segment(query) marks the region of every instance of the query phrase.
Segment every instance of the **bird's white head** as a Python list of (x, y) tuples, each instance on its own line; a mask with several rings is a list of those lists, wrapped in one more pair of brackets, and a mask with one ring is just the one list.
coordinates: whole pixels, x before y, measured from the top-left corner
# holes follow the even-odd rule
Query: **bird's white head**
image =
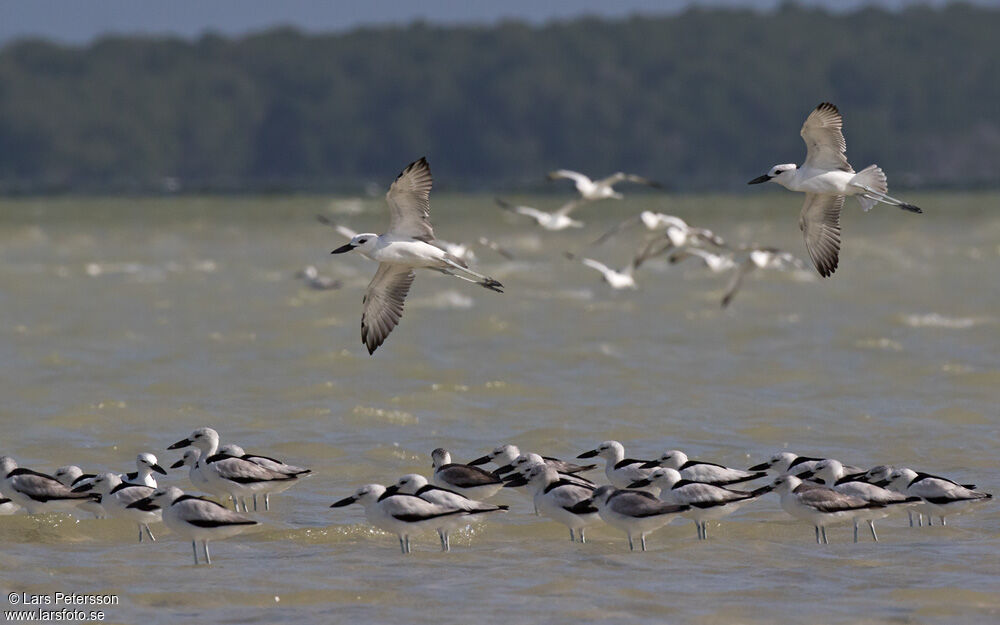
[(779, 164), (771, 168), (767, 174), (758, 177), (748, 182), (750, 185), (768, 182), (775, 182), (783, 186), (787, 186), (790, 182), (797, 168), (796, 164)]
[(367, 254), (374, 250), (378, 240), (378, 235), (373, 233), (363, 233), (353, 236), (350, 242), (332, 251), (331, 254), (342, 254), (356, 249), (364, 254)]

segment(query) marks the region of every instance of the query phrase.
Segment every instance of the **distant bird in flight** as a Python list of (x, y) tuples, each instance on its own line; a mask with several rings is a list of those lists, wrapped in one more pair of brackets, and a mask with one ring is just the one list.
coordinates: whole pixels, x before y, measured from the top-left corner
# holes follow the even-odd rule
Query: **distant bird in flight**
[[(471, 245), (463, 243), (454, 243), (438, 239), (434, 243), (453, 256), (467, 262), (474, 262), (476, 257)], [(354, 238), (358, 233), (350, 228), (334, 221), (322, 214), (317, 214), (316, 218), (319, 222), (332, 227), (348, 240)], [(514, 257), (510, 252), (486, 237), (479, 237), (478, 244), (491, 250), (511, 261)]]
[(687, 248), (674, 252), (668, 259), (671, 264), (676, 264), (693, 257), (700, 259), (704, 265), (713, 273), (719, 273), (733, 269), (737, 266), (734, 257), (733, 253), (717, 254), (698, 248)]
[(308, 265), (296, 273), (294, 277), (302, 279), (307, 287), (314, 290), (332, 290), (339, 289), (342, 285), (341, 281), (319, 273), (317, 268), (313, 265)]
[(542, 211), (533, 207), (511, 204), (499, 197), (494, 200), (501, 208), (510, 212), (531, 217), (538, 225), (547, 230), (558, 231), (570, 228), (582, 228), (585, 224), (580, 221), (570, 218), (568, 214), (581, 205), (582, 201), (576, 200), (567, 203), (555, 212), (550, 213)]
[(786, 271), (796, 269), (805, 270), (806, 266), (801, 260), (786, 252), (773, 248), (752, 248), (745, 260), (737, 267), (721, 301), (722, 307), (727, 307), (738, 292), (746, 275), (755, 269), (773, 269)]
[(362, 340), (371, 355), (379, 347), (402, 317), (404, 301), (415, 277), (414, 268), (428, 268), (472, 282), (502, 294), (502, 284), (494, 279), (472, 271), (465, 262), (439, 247), (429, 220), (429, 195), (432, 185), (431, 171), (425, 157), (408, 165), (399, 175), (385, 196), (391, 213), (389, 228), (385, 234), (364, 233), (353, 236), (350, 242), (332, 251), (333, 255), (345, 253), (356, 249), (367, 258), (379, 262), (379, 266), (363, 297)]
[(611, 228), (591, 243), (592, 246), (600, 245), (633, 224), (641, 224), (650, 232), (663, 232), (673, 247), (682, 247), (690, 243), (698, 245), (706, 243), (720, 247), (725, 247), (725, 241), (713, 232), (705, 228), (691, 227), (681, 218), (671, 215), (650, 211), (643, 211), (637, 215), (622, 221)]
[(656, 188), (662, 188), (661, 184), (636, 175), (619, 172), (600, 180), (592, 180), (583, 174), (569, 170), (561, 169), (548, 173), (548, 180), (567, 179), (573, 180), (582, 200), (587, 201), (593, 201), (611, 198), (616, 199), (623, 199), (624, 195), (614, 190), (613, 186), (619, 182), (626, 181)]
[(792, 191), (806, 192), (806, 199), (800, 215), (799, 224), (804, 236), (808, 253), (820, 275), (827, 278), (837, 269), (841, 238), (840, 215), (846, 196), (856, 196), (863, 209), (868, 212), (878, 201), (917, 213), (923, 212), (920, 208), (887, 195), (887, 179), (885, 173), (874, 163), (856, 174), (846, 158), (846, 142), (842, 133), (842, 117), (837, 107), (826, 101), (817, 106), (808, 117), (800, 132), (807, 146), (807, 156), (801, 168), (793, 164), (777, 164), (766, 174), (752, 180), (747, 184), (758, 184), (770, 181), (777, 183)]

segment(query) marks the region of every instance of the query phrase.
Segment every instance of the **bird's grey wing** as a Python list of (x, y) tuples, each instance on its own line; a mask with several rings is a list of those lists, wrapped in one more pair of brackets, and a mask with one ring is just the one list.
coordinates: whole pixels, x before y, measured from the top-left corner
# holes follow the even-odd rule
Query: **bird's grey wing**
[(569, 214), (583, 203), (583, 200), (576, 199), (568, 202), (552, 213), (556, 215), (568, 216)]
[(627, 179), (628, 175), (623, 172), (617, 172), (603, 179), (595, 180), (594, 183), (599, 186), (612, 186), (617, 183)]
[(707, 484), (693, 483), (683, 486), (683, 493), (687, 503), (700, 507), (696, 504), (719, 505), (730, 502), (743, 500), (749, 498), (748, 494), (735, 491)]
[(433, 240), (434, 234), (429, 218), (429, 195), (433, 182), (429, 165), (424, 157), (408, 165), (397, 177), (385, 196), (390, 209), (390, 222), (388, 234), (428, 241)]
[(87, 494), (72, 493), (71, 490), (53, 478), (39, 474), (29, 473), (20, 475), (12, 479), (12, 489), (23, 495), (40, 502), (74, 499), (87, 499), (91, 496)]
[(846, 142), (842, 133), (842, 116), (835, 105), (824, 102), (817, 106), (810, 114), (803, 125), (800, 133), (807, 147), (807, 155), (803, 166), (829, 170), (837, 170), (849, 172), (854, 172), (846, 158)]
[(821, 512), (838, 512), (868, 507), (869, 503), (862, 499), (837, 492), (826, 488), (814, 488), (797, 492), (801, 502)]
[(662, 188), (662, 184), (658, 182), (648, 179), (644, 177), (633, 174), (627, 174), (625, 179), (630, 182), (644, 185), (649, 186), (655, 188)]
[(363, 300), (362, 327), (362, 340), (371, 355), (380, 346), (402, 317), (404, 301), (416, 275), (410, 267), (381, 263), (375, 275), (369, 284)]
[(271, 471), (253, 462), (235, 457), (230, 457), (208, 463), (207, 466), (216, 471), (218, 475), (227, 480), (242, 484), (247, 484), (292, 479), (292, 476)]
[(456, 465), (446, 466), (439, 471), (441, 478), (449, 484), (462, 488), (470, 488), (474, 487), (501, 483), (501, 481), (494, 475), (484, 470), (480, 470), (476, 467), (454, 464)]
[(196, 497), (192, 497), (173, 504), (179, 516), (185, 521), (193, 525), (206, 528), (239, 525), (257, 525), (258, 522), (210, 501)]
[(561, 169), (553, 171), (548, 174), (548, 180), (554, 180), (564, 178), (570, 179), (577, 183), (582, 182), (590, 182), (589, 178), (581, 173), (570, 170)]
[(721, 301), (722, 307), (727, 307), (731, 302), (740, 288), (746, 274), (753, 270), (755, 266), (751, 260), (748, 258), (733, 270), (734, 272)]
[(604, 274), (606, 274), (612, 270), (607, 266), (599, 261), (593, 259), (587, 258), (581, 259), (581, 263)]
[[(574, 507), (582, 501), (589, 499), (593, 495), (592, 491), (582, 486), (568, 485), (563, 485), (549, 492), (554, 503), (560, 507), (567, 509)], [(592, 511), (596, 512), (596, 508)]]
[(799, 225), (805, 239), (807, 251), (814, 265), (821, 276), (828, 277), (837, 269), (841, 239), (840, 214), (846, 197), (807, 193), (800, 216)]
[(690, 228), (691, 236), (700, 243), (709, 243), (717, 247), (726, 248), (728, 247), (724, 239), (710, 230), (705, 228)]
[(647, 240), (639, 249), (633, 259), (631, 264), (634, 269), (638, 269), (645, 262), (650, 259), (665, 253), (674, 248), (674, 245), (669, 236), (663, 234), (656, 235)]
[(117, 491), (113, 495), (125, 506), (150, 496), (156, 490), (148, 486), (136, 485), (132, 485)]
[(599, 236), (599, 237), (589, 244), (591, 246), (595, 246), (600, 245), (612, 237), (620, 233), (623, 229), (639, 222), (641, 217), (637, 215), (620, 222)]
[(671, 504), (658, 500), (655, 496), (639, 491), (624, 491), (622, 495), (613, 496), (608, 502), (612, 509), (621, 514), (633, 517), (649, 517), (678, 512), (685, 510), (689, 506)]

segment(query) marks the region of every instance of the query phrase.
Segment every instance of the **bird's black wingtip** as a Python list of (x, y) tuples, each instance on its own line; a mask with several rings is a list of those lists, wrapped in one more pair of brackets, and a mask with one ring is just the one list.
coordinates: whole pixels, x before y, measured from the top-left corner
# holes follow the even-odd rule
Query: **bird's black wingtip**
[(904, 210), (918, 214), (922, 214), (924, 212), (921, 208), (911, 204), (903, 203), (899, 207)]

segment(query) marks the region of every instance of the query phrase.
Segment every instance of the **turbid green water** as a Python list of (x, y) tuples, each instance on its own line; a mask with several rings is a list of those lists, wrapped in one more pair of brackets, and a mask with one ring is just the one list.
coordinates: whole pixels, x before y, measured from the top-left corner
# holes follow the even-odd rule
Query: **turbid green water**
[[(162, 529), (156, 545), (138, 545), (129, 523), (57, 517), (0, 517), (0, 586), (5, 591), (117, 593), (121, 604), (107, 609), (109, 622), (301, 623), (306, 622), (460, 623), (670, 622), (701, 623), (992, 623), (1000, 619), (1000, 508), (992, 503), (943, 527), (910, 529), (899, 516), (881, 521), (881, 543), (850, 544), (850, 528), (833, 529), (829, 547), (815, 546), (812, 528), (788, 518), (771, 495), (710, 530), (711, 541), (697, 544), (692, 524), (678, 521), (649, 537), (649, 553), (628, 553), (620, 533), (594, 527), (587, 545), (570, 544), (563, 527), (532, 515), (530, 503), (518, 493), (501, 494), (511, 513), (453, 539), (453, 553), (438, 553), (436, 536), (416, 539), (412, 557), (400, 556), (395, 538), (366, 528), (361, 508), (327, 508), (360, 485), (429, 470), (431, 449), (443, 445), (461, 461), (479, 456), (501, 441), (566, 458), (615, 437), (637, 458), (679, 447), (693, 456), (745, 467), (783, 449), (860, 464), (896, 463), (960, 478), (997, 492), (1000, 439), (1000, 196), (907, 194), (928, 211), (920, 217), (885, 207), (866, 214), (848, 202), (841, 267), (831, 280), (758, 272), (725, 312), (717, 305), (727, 279), (696, 268), (653, 262), (639, 274), (639, 291), (612, 292), (594, 272), (562, 257), (619, 219), (649, 208), (676, 214), (736, 241), (775, 245), (805, 255), (796, 220), (801, 197), (777, 192), (733, 197), (639, 196), (584, 208), (585, 230), (550, 234), (494, 208), (491, 197), (434, 195), (431, 205), (439, 236), (455, 241), (488, 235), (517, 254), (513, 263), (480, 249), (478, 266), (507, 285), (503, 296), (433, 272), (418, 275), (401, 324), (373, 358), (360, 345), (361, 296), (375, 266), (361, 257), (328, 255), (343, 240), (312, 217), (329, 209), (358, 230), (383, 229), (387, 215), (380, 199), (343, 203), (321, 198), (38, 199), (0, 202), (0, 450), (41, 471), (72, 462), (87, 469), (128, 468), (137, 451), (154, 451), (166, 465), (179, 457), (165, 447), (203, 424), (250, 449), (313, 467), (316, 475), (276, 499), (260, 532), (214, 544), (214, 566), (193, 568), (189, 546)], [(346, 283), (340, 291), (311, 293), (290, 276), (308, 262)], [(624, 265), (639, 234), (633, 230), (592, 253), (611, 264)], [(532, 198), (541, 208), (556, 208), (561, 197)], [(185, 473), (164, 480), (189, 489)]]

